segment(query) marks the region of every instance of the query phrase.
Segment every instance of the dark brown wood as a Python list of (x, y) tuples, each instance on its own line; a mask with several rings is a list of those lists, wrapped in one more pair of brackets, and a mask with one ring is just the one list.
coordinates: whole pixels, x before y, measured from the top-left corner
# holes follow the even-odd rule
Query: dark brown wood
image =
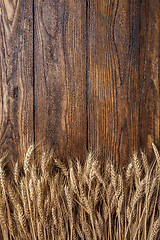
[(138, 150), (141, 146), (144, 149), (151, 149), (151, 142), (159, 143), (159, 68), (160, 61), (159, 56), (160, 28), (159, 23), (160, 1), (137, 1), (135, 0), (129, 1), (120, 0), (114, 1), (94, 0), (89, 2), (89, 6), (88, 25), (89, 33), (88, 66), (90, 74), (89, 76), (88, 105), (89, 131), (89, 145), (92, 150), (98, 149), (102, 158), (108, 157), (117, 164), (121, 161), (122, 164), (127, 163), (134, 150)]
[(0, 152), (2, 156), (7, 151), (9, 155), (13, 155), (15, 159), (23, 157), (23, 156), (28, 144), (33, 143), (33, 87), (32, 89), (33, 80), (33, 26), (32, 0), (17, 1), (5, 0), (1, 0), (0, 3)]
[(141, 7), (140, 18), (141, 23), (140, 30), (140, 71), (140, 101), (139, 106), (140, 110), (139, 132), (140, 141), (144, 149), (148, 149), (149, 154), (152, 152), (152, 147), (151, 143), (154, 141), (158, 148), (160, 145), (160, 1), (158, 0), (153, 1), (149, 1), (142, 1)]
[(56, 0), (52, 1), (46, 0), (35, 0), (35, 136), (36, 144), (42, 140), (53, 147), (56, 151), (59, 157), (80, 156), (82, 159), (85, 154), (86, 146), (86, 1), (82, 0), (72, 1), (74, 0)]
[(152, 141), (159, 147), (160, 121), (160, 90), (160, 0), (140, 0), (108, 0), (33, 0), (0, 0), (0, 6), (0, 129), (0, 138), (1, 154), (9, 150), (16, 158), (23, 155), (29, 143), (34, 140), (36, 144), (42, 141), (54, 148), (59, 157), (84, 157), (87, 149), (98, 152), (101, 159), (109, 158), (118, 165), (127, 163), (134, 150), (146, 149), (150, 157), (152, 150)]

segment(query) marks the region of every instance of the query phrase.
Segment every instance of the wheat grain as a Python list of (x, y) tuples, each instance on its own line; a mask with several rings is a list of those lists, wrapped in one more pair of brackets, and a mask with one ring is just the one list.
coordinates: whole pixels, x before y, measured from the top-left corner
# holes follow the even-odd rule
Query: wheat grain
[(40, 240), (44, 240), (44, 229), (42, 224), (40, 220), (39, 222), (38, 220), (37, 225), (38, 239)]
[(14, 179), (17, 185), (18, 185), (19, 181), (19, 170), (20, 170), (19, 166), (19, 162), (18, 160), (15, 164), (14, 171)]
[(91, 229), (88, 224), (88, 223), (85, 218), (83, 218), (82, 223), (82, 231), (84, 232), (85, 238), (86, 239), (88, 240), (93, 239), (93, 235), (92, 234)]
[(149, 170), (149, 164), (148, 163), (146, 154), (141, 150), (141, 154), (144, 168), (145, 170), (146, 175), (147, 174)]
[(14, 184), (13, 186), (9, 184), (8, 183), (7, 189), (7, 193), (8, 199), (12, 202), (13, 206), (15, 203), (15, 207), (18, 203), (20, 204), (21, 203), (21, 199), (18, 191), (15, 187), (14, 189)]
[(75, 227), (78, 234), (80, 238), (80, 239), (84, 240), (84, 235), (83, 234), (80, 226), (78, 222)]
[(134, 152), (133, 157), (133, 161), (135, 173), (136, 182), (138, 180), (137, 186), (138, 185), (140, 180), (141, 180), (142, 174), (142, 167), (140, 161), (140, 159), (138, 157), (136, 152)]
[(153, 142), (152, 145), (156, 158), (159, 168), (160, 168), (160, 156), (157, 148), (155, 144)]
[(23, 164), (25, 173), (26, 175), (27, 173), (30, 169), (30, 165), (31, 155), (34, 149), (34, 145), (30, 145), (25, 156), (24, 161), (24, 166)]
[(7, 228), (7, 212), (5, 202), (3, 201), (2, 194), (0, 197), (0, 224), (5, 228)]
[(128, 182), (132, 176), (133, 172), (133, 163), (131, 162), (128, 166), (126, 173), (126, 181)]
[(35, 189), (34, 187), (33, 180), (31, 177), (29, 180), (29, 188), (30, 198), (33, 202), (36, 198)]
[(81, 178), (82, 174), (82, 167), (80, 162), (77, 158), (76, 162), (77, 164), (77, 177), (80, 178)]
[(104, 227), (104, 222), (100, 212), (98, 210), (97, 215), (98, 221), (101, 233), (101, 237), (102, 235), (102, 234)]
[(99, 183), (103, 184), (104, 190), (106, 185), (106, 184), (103, 178), (100, 173), (99, 173), (97, 169), (94, 169), (94, 173), (96, 177), (99, 182)]
[(26, 220), (22, 206), (18, 203), (17, 206), (18, 213), (19, 221), (24, 232), (24, 234), (29, 235), (30, 235), (30, 232), (28, 227), (27, 220)]
[(79, 194), (79, 191), (76, 177), (75, 176), (74, 171), (72, 165), (70, 167), (70, 172), (69, 170), (70, 174), (70, 181), (72, 190), (76, 193)]
[(29, 205), (28, 201), (27, 192), (26, 188), (25, 179), (22, 178), (20, 183), (21, 193), (21, 197), (23, 202), (25, 215), (27, 219), (30, 219), (30, 217)]
[(154, 223), (152, 228), (150, 236), (149, 235), (149, 240), (151, 240), (155, 239), (155, 238), (160, 230), (160, 216)]
[(54, 161), (57, 167), (60, 168), (65, 176), (68, 177), (68, 170), (64, 164), (59, 160), (56, 158), (55, 157)]
[(14, 237), (15, 240), (18, 236), (18, 232), (17, 227), (15, 223), (15, 221), (13, 217), (12, 215), (12, 217), (8, 217), (8, 225), (10, 233), (10, 235)]
[(47, 162), (48, 158), (47, 160), (46, 152), (44, 151), (43, 151), (41, 159), (41, 165), (42, 175), (45, 175), (46, 168)]
[(99, 238), (100, 240), (102, 233), (100, 229), (99, 223), (97, 219), (95, 219), (95, 229), (97, 238)]
[(43, 199), (44, 201), (43, 195), (42, 184), (40, 180), (38, 180), (37, 191), (38, 194), (37, 199), (37, 205), (38, 211), (40, 218), (40, 220), (43, 224), (44, 222), (44, 210)]
[(113, 165), (111, 162), (111, 182), (114, 188), (115, 189), (116, 189), (117, 183), (117, 178), (115, 170)]
[(106, 198), (107, 196), (107, 204), (109, 205), (111, 203), (111, 199), (112, 199), (114, 193), (113, 189), (113, 185), (110, 183), (108, 186), (106, 196), (107, 194)]
[(5, 180), (6, 175), (2, 166), (1, 164), (0, 166), (0, 180), (2, 191), (3, 196), (4, 194), (5, 200), (6, 198), (6, 178)]
[(51, 212), (50, 197), (50, 196), (48, 193), (44, 203), (44, 214), (45, 218), (44, 221), (44, 225), (47, 227), (45, 228), (49, 228), (49, 223), (50, 217), (52, 213)]
[(144, 195), (145, 191), (146, 178), (144, 178), (140, 183), (136, 190), (136, 191), (133, 197), (132, 197), (130, 206), (132, 210), (133, 211), (136, 204), (142, 197)]
[(123, 190), (122, 189), (123, 185), (122, 181), (123, 183), (122, 177), (119, 173), (118, 175), (118, 180), (116, 192), (115, 195), (116, 193), (116, 198), (118, 199)]
[(104, 222), (105, 224), (108, 219), (109, 215), (109, 210), (107, 205), (104, 199), (103, 202), (102, 208), (103, 212), (103, 216)]

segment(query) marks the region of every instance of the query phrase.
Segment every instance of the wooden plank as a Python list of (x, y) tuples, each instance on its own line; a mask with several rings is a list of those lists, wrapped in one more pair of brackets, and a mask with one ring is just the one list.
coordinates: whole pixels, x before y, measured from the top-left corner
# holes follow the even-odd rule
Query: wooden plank
[[(150, 0), (145, 7), (145, 1), (140, 2), (135, 0), (125, 1), (124, 0), (114, 1), (94, 0), (89, 2), (88, 26), (89, 30), (89, 45), (88, 49), (89, 53), (88, 66), (90, 74), (89, 77), (89, 103), (88, 107), (89, 129), (89, 145), (91, 149), (98, 149), (103, 160), (106, 156), (118, 165), (120, 161), (123, 164), (127, 163), (133, 151), (141, 147), (146, 148), (150, 148), (153, 140), (157, 142), (159, 138), (159, 71), (158, 69), (159, 65), (159, 20), (158, 16), (159, 6), (159, 2), (156, 0), (157, 8)], [(157, 19), (151, 18), (151, 8), (154, 6), (152, 14)], [(145, 14), (145, 22), (143, 17)]]
[(147, 148), (149, 155), (152, 151), (152, 147), (151, 143), (154, 142), (159, 148), (160, 142), (160, 82), (160, 0), (156, 0), (154, 1), (142, 1), (140, 14), (141, 18), (141, 27), (140, 32), (141, 36), (140, 49), (140, 93), (140, 139), (143, 148)]
[(33, 82), (33, 32), (33, 23), (32, 0), (26, 0), (22, 1), (18, 0), (1, 0), (0, 3), (0, 130), (0, 153), (3, 154), (7, 151), (9, 154), (13, 154), (15, 159), (23, 157), (23, 155), (29, 143), (33, 142), (33, 90), (32, 86)]
[(53, 147), (60, 158), (62, 157), (77, 156), (81, 158), (85, 155), (86, 145), (86, 35), (86, 27), (85, 23), (86, 13), (86, 1), (82, 0), (59, 0), (49, 1), (35, 0), (35, 91), (35, 137), (36, 143), (44, 139), (45, 143)]

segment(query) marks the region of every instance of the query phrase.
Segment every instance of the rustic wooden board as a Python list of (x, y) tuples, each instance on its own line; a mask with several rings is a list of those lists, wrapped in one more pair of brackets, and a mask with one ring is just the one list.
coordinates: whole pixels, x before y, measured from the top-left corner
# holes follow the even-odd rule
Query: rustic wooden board
[(152, 148), (151, 143), (154, 141), (158, 148), (160, 145), (160, 1), (156, 0), (154, 1), (142, 1), (140, 12), (141, 20), (140, 18), (141, 23), (140, 34), (140, 73), (140, 88), (139, 119), (140, 117), (139, 124), (139, 129), (140, 141), (144, 149), (148, 149), (149, 152), (152, 152)]
[(22, 157), (28, 144), (33, 142), (33, 69), (33, 23), (32, 0), (17, 1), (5, 0), (1, 0), (0, 3), (0, 130), (0, 148), (1, 154), (7, 152), (14, 154), (15, 158)]
[(159, 57), (160, 27), (159, 25), (160, 19), (158, 15), (160, 10), (160, 2), (158, 1), (126, 1), (122, 0), (114, 1), (95, 0), (89, 1), (88, 8), (88, 26), (89, 32), (88, 57), (88, 69), (89, 75), (88, 84), (89, 88), (88, 93), (88, 108), (89, 130), (89, 145), (91, 149), (100, 151), (101, 158), (108, 157), (114, 162), (118, 164), (120, 160), (122, 164), (129, 161), (128, 157), (132, 155), (132, 151), (141, 147), (151, 149), (151, 142), (159, 143), (159, 65), (160, 61)]
[(56, 151), (59, 157), (79, 156), (83, 157), (85, 153), (86, 147), (87, 130), (86, 123), (86, 23), (86, 1), (82, 0), (61, 0), (57, 1), (41, 0), (35, 0), (35, 84), (35, 138), (36, 144), (42, 140), (53, 147)]
[(160, 120), (159, 90), (160, 76), (159, 72), (160, 60), (160, 4), (159, 0), (152, 1), (120, 0), (115, 1), (95, 0), (53, 0), (32, 0), (26, 1), (14, 0), (1, 0), (0, 5), (0, 115), (0, 140), (1, 152), (9, 151), (17, 157), (22, 156), (28, 144), (34, 141), (37, 145), (41, 140), (55, 148), (59, 157), (76, 156), (83, 157), (87, 148), (99, 152), (102, 159), (109, 157), (114, 163), (127, 163), (134, 149), (148, 149), (148, 155), (152, 152), (151, 144), (153, 140), (159, 146)]

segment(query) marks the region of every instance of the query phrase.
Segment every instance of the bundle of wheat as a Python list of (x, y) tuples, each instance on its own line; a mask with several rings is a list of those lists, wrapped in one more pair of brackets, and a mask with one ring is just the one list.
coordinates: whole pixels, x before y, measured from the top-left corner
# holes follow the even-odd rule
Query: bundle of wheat
[(147, 158), (144, 152), (141, 151), (141, 158), (135, 153), (125, 172), (119, 170), (115, 170), (113, 164), (107, 161), (105, 166), (98, 162), (95, 155), (89, 153), (84, 164), (77, 160), (69, 160), (67, 165), (58, 160), (54, 155), (49, 152), (43, 152), (38, 165), (30, 162), (34, 147), (30, 145), (23, 163), (16, 162), (12, 171), (8, 172), (5, 158), (0, 160), (0, 222), (4, 239), (43, 239), (61, 239), (116, 239), (120, 240), (131, 239), (147, 239), (145, 240), (159, 239), (160, 223), (160, 157), (156, 146), (153, 144), (155, 159), (152, 164), (148, 164)]

